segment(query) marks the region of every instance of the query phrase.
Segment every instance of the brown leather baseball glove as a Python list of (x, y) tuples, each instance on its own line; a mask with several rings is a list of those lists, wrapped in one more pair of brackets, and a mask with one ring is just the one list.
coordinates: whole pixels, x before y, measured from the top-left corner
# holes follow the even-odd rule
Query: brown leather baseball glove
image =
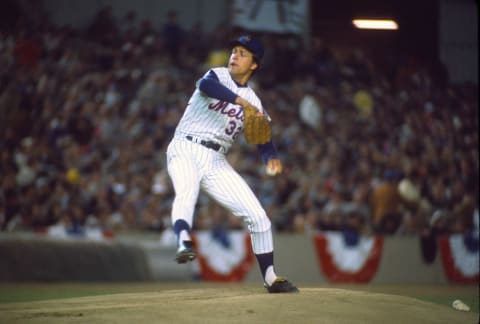
[(244, 117), (244, 135), (247, 142), (253, 144), (262, 144), (266, 143), (270, 141), (271, 135), (271, 126), (267, 116), (258, 111), (252, 106), (248, 106), (243, 109)]

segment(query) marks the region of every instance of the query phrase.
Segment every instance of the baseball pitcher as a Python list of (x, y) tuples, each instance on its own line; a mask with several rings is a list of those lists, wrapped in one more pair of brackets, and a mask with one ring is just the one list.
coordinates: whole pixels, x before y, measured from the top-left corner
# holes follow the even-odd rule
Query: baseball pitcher
[(194, 260), (196, 256), (190, 236), (193, 222), (194, 209), (201, 189), (237, 217), (242, 217), (248, 228), (251, 238), (253, 251), (256, 256), (267, 291), (271, 293), (286, 293), (299, 291), (290, 281), (276, 275), (274, 267), (274, 247), (270, 221), (259, 201), (243, 178), (235, 171), (226, 159), (226, 154), (237, 137), (243, 133), (247, 142), (257, 145), (270, 176), (282, 173), (282, 166), (271, 138), (270, 118), (264, 109), (259, 98), (248, 85), (248, 80), (259, 67), (264, 54), (263, 46), (260, 41), (248, 35), (243, 35), (231, 43), (232, 50), (227, 67), (211, 68), (196, 84), (196, 88), (176, 129), (174, 136), (167, 149), (167, 167), (175, 192), (171, 215), (174, 232), (177, 236), (178, 248), (176, 255), (176, 262), (183, 263)]

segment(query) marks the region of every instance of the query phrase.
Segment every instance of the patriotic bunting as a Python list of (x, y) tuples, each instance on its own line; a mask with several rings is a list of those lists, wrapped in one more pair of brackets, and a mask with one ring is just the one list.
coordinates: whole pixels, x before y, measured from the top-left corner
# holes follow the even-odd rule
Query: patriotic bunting
[(478, 236), (474, 238), (471, 234), (463, 235), (458, 234), (439, 238), (439, 245), (442, 262), (447, 278), (451, 283), (460, 283), (462, 284), (479, 283), (479, 245)]
[(333, 283), (368, 283), (373, 277), (376, 274), (381, 257), (383, 242), (383, 238), (379, 236), (373, 237), (362, 237), (353, 245), (348, 245), (342, 232), (325, 232), (314, 236), (314, 242), (320, 267), (328, 280)]
[(225, 232), (221, 240), (218, 236), (213, 235), (213, 231), (196, 232), (193, 238), (198, 252), (198, 259), (200, 270), (200, 278), (206, 281), (229, 282), (238, 282), (243, 281), (246, 276), (249, 272), (254, 262), (254, 256), (251, 247), (250, 234), (239, 231)]

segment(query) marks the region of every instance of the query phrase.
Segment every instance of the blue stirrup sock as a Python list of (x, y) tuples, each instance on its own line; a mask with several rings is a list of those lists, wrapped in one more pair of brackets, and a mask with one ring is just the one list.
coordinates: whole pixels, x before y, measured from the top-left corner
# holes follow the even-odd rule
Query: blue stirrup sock
[(180, 220), (176, 220), (173, 226), (173, 230), (177, 236), (178, 244), (183, 244), (183, 241), (191, 241), (190, 232), (191, 231), (190, 227), (186, 221), (182, 219), (178, 219)]
[(274, 261), (274, 257), (273, 250), (272, 252), (261, 254), (255, 254), (256, 257), (259, 264), (262, 276), (263, 277), (265, 282), (269, 285), (271, 285), (276, 278), (277, 277), (275, 273), (273, 267)]

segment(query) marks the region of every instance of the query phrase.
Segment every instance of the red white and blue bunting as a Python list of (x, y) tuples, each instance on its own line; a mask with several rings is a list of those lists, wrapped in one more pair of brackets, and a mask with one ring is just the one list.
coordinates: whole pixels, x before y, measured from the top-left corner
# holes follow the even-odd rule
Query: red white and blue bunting
[(369, 237), (360, 237), (354, 245), (346, 243), (344, 233), (340, 232), (326, 232), (314, 235), (314, 242), (320, 267), (327, 279), (333, 283), (368, 283), (376, 274), (381, 257), (383, 245), (383, 239), (381, 236)]
[(225, 232), (223, 240), (220, 240), (213, 235), (211, 231), (204, 231), (195, 233), (193, 239), (198, 252), (198, 260), (200, 271), (200, 278), (206, 281), (229, 282), (238, 282), (243, 281), (250, 271), (254, 262), (254, 256), (251, 247), (250, 235), (242, 231), (233, 231)]
[(479, 283), (479, 259), (478, 236), (477, 237), (465, 235), (452, 235), (439, 238), (438, 243), (439, 243), (441, 259), (448, 281), (452, 283), (463, 283), (461, 284), (475, 283)]

